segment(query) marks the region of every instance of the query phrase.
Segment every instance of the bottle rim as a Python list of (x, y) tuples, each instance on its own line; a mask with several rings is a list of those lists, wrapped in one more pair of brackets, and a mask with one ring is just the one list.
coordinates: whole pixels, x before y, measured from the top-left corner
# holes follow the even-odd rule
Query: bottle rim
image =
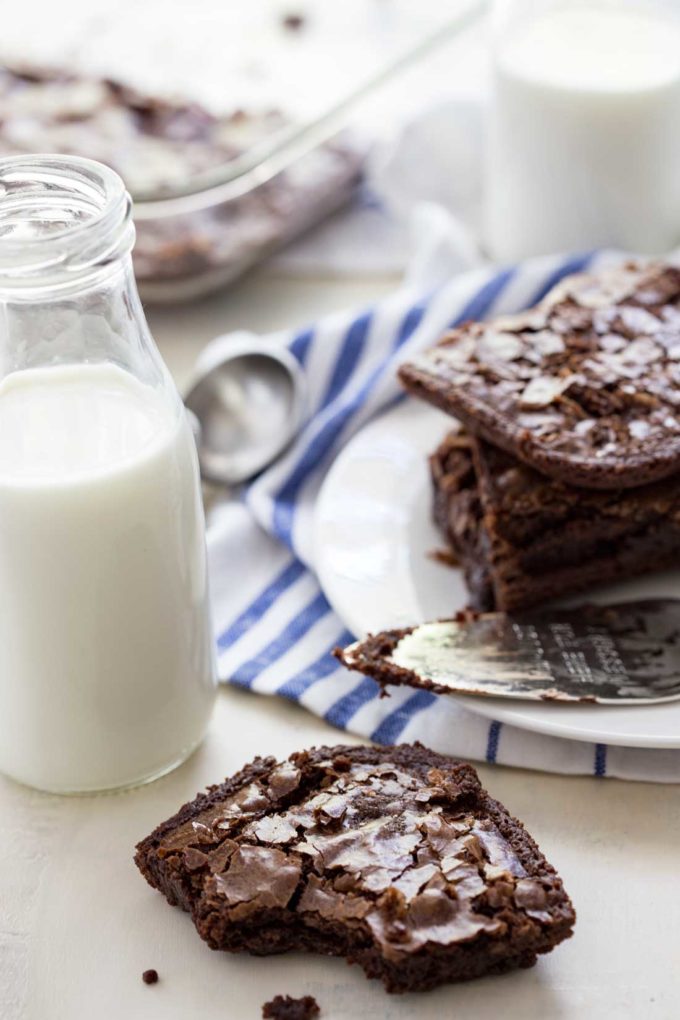
[(134, 243), (134, 229), (131, 217), (132, 201), (119, 175), (102, 163), (79, 157), (46, 154), (0, 157), (0, 289), (23, 287), (69, 287), (128, 255)]

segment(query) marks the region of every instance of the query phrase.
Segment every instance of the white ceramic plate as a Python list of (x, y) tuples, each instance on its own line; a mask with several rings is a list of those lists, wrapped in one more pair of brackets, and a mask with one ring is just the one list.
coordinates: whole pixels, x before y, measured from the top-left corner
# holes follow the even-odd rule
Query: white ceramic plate
[[(370, 631), (406, 626), (451, 614), (465, 605), (467, 597), (461, 573), (437, 562), (427, 554), (443, 544), (430, 518), (430, 486), (426, 458), (451, 425), (445, 415), (413, 401), (405, 401), (358, 433), (338, 457), (327, 476), (318, 500), (315, 524), (316, 566), (326, 597), (350, 631), (360, 637)], [(518, 727), (559, 736), (595, 742), (658, 748), (680, 748), (680, 702), (643, 706), (603, 706), (512, 703), (499, 699), (458, 698), (466, 707), (481, 714)], [(596, 590), (588, 599), (611, 602), (648, 597), (677, 597), (680, 592), (680, 570)]]

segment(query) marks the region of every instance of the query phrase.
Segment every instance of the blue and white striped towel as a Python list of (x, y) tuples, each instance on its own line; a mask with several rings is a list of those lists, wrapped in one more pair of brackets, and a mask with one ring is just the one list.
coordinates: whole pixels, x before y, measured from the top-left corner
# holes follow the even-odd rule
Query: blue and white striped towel
[[(572, 258), (534, 260), (512, 270), (474, 270), (423, 296), (405, 288), (361, 313), (330, 315), (306, 330), (270, 335), (272, 344), (286, 344), (306, 370), (310, 388), (309, 420), (285, 457), (248, 487), (243, 500), (223, 504), (212, 517), (208, 539), (220, 678), (257, 693), (289, 697), (336, 726), (384, 744), (419, 739), (435, 749), (459, 757), (547, 771), (668, 782), (680, 781), (680, 750), (649, 750), (600, 745), (533, 734), (485, 719), (460, 707), (453, 699), (407, 688), (396, 688), (390, 697), (381, 699), (373, 680), (343, 670), (330, 653), (353, 638), (330, 608), (315, 577), (311, 542), (313, 506), (323, 478), (337, 453), (353, 434), (400, 395), (394, 372), (398, 362), (433, 342), (445, 328), (467, 319), (517, 311), (538, 301), (564, 274), (620, 260), (620, 256), (602, 253)], [(215, 340), (204, 353), (202, 365), (218, 361), (230, 337)]]

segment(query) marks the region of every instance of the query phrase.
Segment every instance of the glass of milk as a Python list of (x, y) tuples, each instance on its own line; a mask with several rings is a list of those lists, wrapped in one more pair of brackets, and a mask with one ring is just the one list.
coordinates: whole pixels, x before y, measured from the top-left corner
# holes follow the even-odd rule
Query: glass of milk
[(114, 171), (88, 160), (49, 156), (0, 159), (0, 771), (29, 786), (60, 793), (100, 791), (143, 783), (167, 772), (183, 761), (202, 740), (213, 708), (216, 686), (209, 608), (204, 527), (196, 452), (183, 405), (150, 335), (138, 296), (129, 258), (134, 239), (129, 197)]
[(484, 231), (486, 246), (496, 260), (513, 260), (532, 255), (613, 246), (639, 252), (662, 253), (680, 243), (680, 4), (675, 0), (497, 0), (493, 20), (493, 96), (488, 135)]

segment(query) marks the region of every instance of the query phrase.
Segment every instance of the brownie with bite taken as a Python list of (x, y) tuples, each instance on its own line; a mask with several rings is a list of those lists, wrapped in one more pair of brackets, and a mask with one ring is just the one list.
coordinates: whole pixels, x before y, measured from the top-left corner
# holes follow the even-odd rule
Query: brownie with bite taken
[(150, 884), (191, 915), (198, 932), (211, 948), (262, 956), (294, 950), (341, 956), (382, 981), (389, 992), (423, 991), (442, 984), (529, 966), (571, 934), (576, 915), (561, 881), (523, 826), (483, 789), (474, 769), (415, 744), (392, 747), (321, 747), (291, 755), (286, 761), (258, 758), (234, 776), (197, 797), (139, 843), (135, 861)]

